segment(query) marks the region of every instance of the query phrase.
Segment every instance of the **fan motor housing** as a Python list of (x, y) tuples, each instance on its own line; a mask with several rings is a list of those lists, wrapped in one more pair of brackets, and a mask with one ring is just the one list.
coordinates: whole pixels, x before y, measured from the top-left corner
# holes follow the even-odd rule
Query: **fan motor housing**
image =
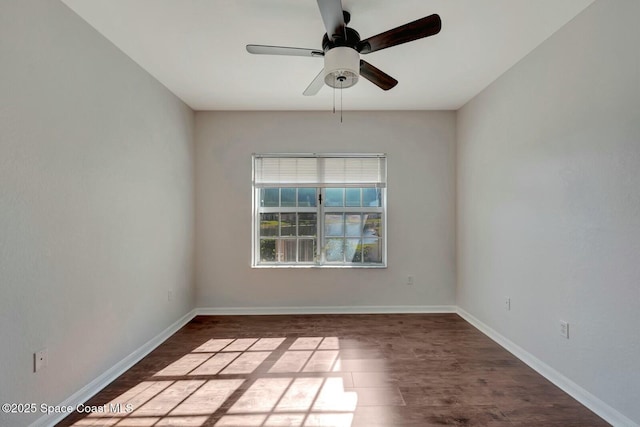
[(350, 47), (340, 46), (331, 49), (325, 52), (324, 61), (324, 79), (326, 84), (331, 87), (340, 89), (349, 88), (357, 83), (359, 76), (360, 61), (359, 54), (356, 50)]

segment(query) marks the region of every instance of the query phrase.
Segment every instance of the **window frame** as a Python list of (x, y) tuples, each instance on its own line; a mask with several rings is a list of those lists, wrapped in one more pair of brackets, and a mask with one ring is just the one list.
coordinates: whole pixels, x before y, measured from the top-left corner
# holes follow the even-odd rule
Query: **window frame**
[[(252, 215), (251, 250), (251, 268), (367, 268), (372, 269), (387, 268), (387, 250), (388, 242), (386, 177), (387, 155), (377, 153), (339, 154), (252, 154)], [(325, 157), (342, 158), (356, 157), (360, 158), (369, 157), (375, 157), (384, 159), (383, 168), (383, 182), (374, 185), (368, 184), (342, 184), (338, 183), (322, 184), (293, 184), (287, 183), (256, 186), (255, 179), (256, 156), (277, 157), (304, 157), (321, 158)], [(380, 234), (376, 238), (381, 246), (381, 263), (364, 262), (364, 253), (360, 262), (332, 262), (326, 260), (326, 240), (332, 236), (327, 236), (325, 232), (325, 215), (332, 212), (345, 214), (356, 213), (360, 214), (361, 227), (360, 242), (364, 242), (364, 219), (367, 214), (377, 214), (381, 215)], [(269, 262), (262, 262), (260, 255), (261, 241), (266, 236), (260, 236), (261, 213), (312, 213), (316, 215), (315, 256), (312, 262), (298, 262), (300, 255), (299, 245), (301, 240), (305, 240), (305, 236), (298, 235), (299, 219), (296, 215), (296, 236), (280, 236), (281, 217), (279, 217), (278, 235), (273, 240), (296, 240), (296, 262), (277, 261)], [(296, 191), (296, 206), (281, 206), (282, 193), (278, 190), (278, 206), (272, 207), (261, 207), (261, 190), (267, 188), (314, 188), (316, 192), (316, 201), (315, 206), (299, 207)], [(364, 195), (362, 190), (360, 196), (360, 206), (347, 206), (346, 189), (343, 195), (343, 206), (326, 206), (326, 192), (327, 188), (374, 188), (379, 192), (380, 202), (378, 206), (362, 206)], [(346, 245), (348, 237), (345, 224), (342, 236), (335, 236), (342, 239), (346, 255)], [(321, 195), (323, 202), (318, 202)]]

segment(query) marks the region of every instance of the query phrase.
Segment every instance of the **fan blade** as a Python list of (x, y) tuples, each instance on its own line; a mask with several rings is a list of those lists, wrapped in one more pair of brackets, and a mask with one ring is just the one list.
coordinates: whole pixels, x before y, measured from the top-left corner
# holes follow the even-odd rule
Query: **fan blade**
[(311, 96), (316, 95), (323, 86), (325, 82), (324, 79), (324, 69), (322, 69), (319, 73), (305, 90), (302, 94), (306, 96)]
[(360, 75), (373, 83), (382, 89), (386, 91), (396, 86), (398, 81), (374, 66), (364, 60), (360, 60)]
[(246, 46), (247, 52), (254, 54), (279, 55), (295, 56), (314, 57), (320, 57), (324, 56), (324, 52), (322, 50), (301, 48), (276, 46), (258, 45), (251, 44)]
[(382, 33), (361, 41), (358, 45), (357, 49), (360, 53), (365, 54), (419, 39), (440, 33), (441, 27), (441, 19), (436, 13)]
[(328, 38), (333, 41), (337, 38), (345, 39), (346, 37), (344, 17), (341, 0), (317, 0), (318, 5), (326, 31)]

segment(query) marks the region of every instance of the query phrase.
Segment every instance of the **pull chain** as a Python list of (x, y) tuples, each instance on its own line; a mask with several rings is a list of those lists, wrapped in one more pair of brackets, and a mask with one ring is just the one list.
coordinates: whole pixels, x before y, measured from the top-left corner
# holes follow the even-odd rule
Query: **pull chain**
[(333, 87), (333, 113), (334, 115), (336, 111), (335, 104), (335, 84)]
[(340, 84), (341, 88), (340, 93), (340, 121), (342, 124), (343, 120), (343, 97), (342, 93), (343, 89), (343, 80), (340, 80)]
[[(343, 95), (342, 93), (344, 88), (343, 86), (343, 82), (347, 79), (342, 74), (335, 79), (340, 83), (340, 121), (342, 124), (343, 120)], [(333, 112), (335, 115), (336, 111), (336, 98), (335, 94), (336, 88), (336, 84), (332, 85), (333, 89)]]

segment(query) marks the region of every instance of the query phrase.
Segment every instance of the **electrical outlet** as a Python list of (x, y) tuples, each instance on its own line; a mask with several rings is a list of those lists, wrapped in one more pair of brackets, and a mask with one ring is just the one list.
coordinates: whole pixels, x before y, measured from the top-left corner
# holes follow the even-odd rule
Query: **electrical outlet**
[(34, 353), (33, 357), (34, 359), (34, 372), (38, 372), (38, 371), (47, 366), (48, 358), (47, 349), (45, 348)]
[(414, 276), (412, 275), (408, 275), (407, 278), (407, 285), (411, 286), (412, 285), (414, 284)]
[(505, 297), (505, 301), (504, 302), (506, 311), (510, 311), (511, 307), (511, 304), (510, 297)]
[(568, 322), (561, 320), (560, 321), (560, 334), (567, 339), (569, 339), (569, 326)]

